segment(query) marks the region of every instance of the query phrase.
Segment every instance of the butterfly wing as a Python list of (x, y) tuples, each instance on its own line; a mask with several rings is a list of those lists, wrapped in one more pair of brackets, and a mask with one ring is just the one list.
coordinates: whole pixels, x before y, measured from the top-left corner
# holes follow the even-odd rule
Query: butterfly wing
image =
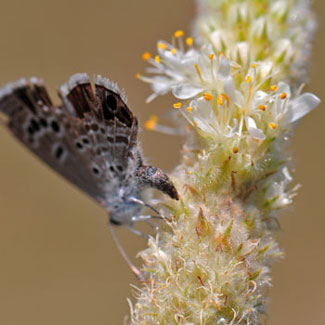
[(119, 90), (115, 84), (104, 78), (97, 76), (95, 82), (96, 91), (94, 95), (89, 78), (86, 74), (77, 74), (72, 76), (68, 82), (61, 86), (59, 93), (64, 105), (58, 106), (53, 105), (42, 82), (33, 77), (28, 84), (25, 79), (9, 84), (0, 90), (0, 111), (7, 116), (7, 125), (15, 137), (34, 153), (51, 167), (79, 188), (98, 201), (102, 203), (110, 193), (118, 191), (121, 185), (130, 181), (130, 177), (136, 167), (136, 161), (141, 159), (136, 140), (138, 129), (137, 120), (126, 106), (126, 98)]

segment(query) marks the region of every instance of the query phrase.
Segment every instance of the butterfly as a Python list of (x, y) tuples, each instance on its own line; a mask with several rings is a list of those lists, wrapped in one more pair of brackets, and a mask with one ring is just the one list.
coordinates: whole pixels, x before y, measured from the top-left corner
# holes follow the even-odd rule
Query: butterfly
[(114, 225), (133, 225), (134, 221), (141, 220), (141, 211), (143, 206), (147, 205), (143, 200), (143, 190), (149, 187), (154, 188), (168, 195), (173, 199), (179, 200), (178, 193), (168, 176), (159, 168), (144, 164), (140, 146), (137, 140), (138, 130), (138, 121), (128, 107), (125, 93), (120, 90), (117, 85), (108, 79), (98, 75), (94, 79), (94, 88), (87, 74), (79, 73), (71, 76), (69, 80), (60, 87), (58, 93), (62, 102), (59, 106), (53, 104), (42, 80), (34, 77), (28, 81), (24, 79), (5, 85), (0, 91), (0, 110), (6, 117), (6, 125), (13, 135), (38, 157), (60, 174), (100, 204), (108, 211), (110, 223)]

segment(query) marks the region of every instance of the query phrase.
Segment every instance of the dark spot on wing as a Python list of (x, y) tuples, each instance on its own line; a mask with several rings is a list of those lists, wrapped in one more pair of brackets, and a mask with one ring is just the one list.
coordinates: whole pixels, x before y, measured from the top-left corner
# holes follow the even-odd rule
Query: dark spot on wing
[(41, 131), (40, 130), (40, 126), (36, 121), (35, 119), (31, 119), (30, 123), (32, 128), (33, 128), (35, 132)]
[(58, 123), (56, 121), (52, 121), (51, 123), (51, 127), (54, 132), (58, 133), (60, 131), (60, 127)]
[(94, 173), (94, 174), (99, 175), (99, 169), (97, 167), (93, 167), (93, 169), (92, 169)]
[(58, 146), (55, 152), (55, 157), (58, 159), (60, 159), (62, 156), (64, 152), (63, 148), (60, 146)]
[(106, 97), (106, 101), (109, 108), (111, 108), (112, 111), (115, 111), (117, 108), (117, 101), (114, 95), (109, 95)]
[(40, 118), (40, 125), (45, 128), (49, 125), (48, 124), (46, 120), (47, 119), (41, 118)]
[(81, 150), (82, 148), (83, 150), (83, 146), (80, 142), (76, 142), (76, 147)]
[(82, 141), (85, 145), (89, 144), (89, 142), (88, 138), (83, 138)]
[(97, 132), (99, 130), (99, 126), (96, 124), (94, 123), (90, 126), (93, 131)]

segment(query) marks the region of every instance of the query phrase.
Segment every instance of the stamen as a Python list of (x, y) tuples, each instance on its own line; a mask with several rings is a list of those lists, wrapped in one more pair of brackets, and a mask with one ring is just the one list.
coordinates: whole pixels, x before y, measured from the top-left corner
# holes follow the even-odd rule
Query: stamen
[(282, 99), (286, 99), (287, 95), (285, 92), (282, 93), (278, 96)]
[(191, 37), (187, 37), (186, 39), (186, 43), (188, 46), (192, 46), (193, 44), (193, 38)]
[(251, 82), (252, 80), (251, 76), (247, 76), (246, 81), (247, 84)]
[(189, 106), (187, 108), (188, 113), (189, 111), (190, 113), (193, 109), (193, 107)]
[(176, 48), (173, 48), (171, 51), (172, 54), (175, 55), (177, 51)]
[(155, 129), (157, 124), (158, 118), (156, 115), (151, 115), (147, 121), (145, 123), (145, 128), (150, 131)]
[(180, 109), (182, 107), (182, 103), (181, 102), (177, 102), (173, 104), (173, 107), (176, 109)]
[(239, 150), (238, 151), (238, 147), (234, 146), (233, 149), (233, 153), (237, 154)]
[(168, 48), (166, 44), (161, 42), (160, 41), (157, 45), (158, 48), (164, 50), (166, 50)]
[(261, 111), (265, 111), (266, 107), (265, 105), (259, 105), (258, 107)]
[(223, 104), (223, 96), (222, 95), (218, 95), (217, 98), (217, 104), (218, 106), (222, 106)]
[(174, 33), (174, 37), (177, 38), (184, 36), (184, 31), (182, 30), (178, 30)]
[(212, 60), (213, 60), (214, 56), (214, 54), (212, 53), (210, 54), (209, 55), (209, 59)]
[(140, 73), (136, 73), (135, 77), (137, 78), (135, 79), (140, 79), (141, 78), (141, 74)]
[(254, 70), (256, 68), (256, 64), (253, 63), (251, 66)]
[(148, 52), (146, 52), (142, 54), (142, 59), (145, 61), (149, 60), (151, 58), (151, 54)]
[(210, 101), (213, 97), (212, 94), (211, 94), (207, 92), (206, 91), (203, 95), (203, 97), (206, 101)]
[(271, 85), (270, 88), (270, 90), (275, 92), (276, 90), (277, 92), (277, 85)]
[(270, 122), (269, 125), (269, 126), (271, 129), (275, 129), (277, 126), (274, 122)]
[(201, 72), (197, 64), (194, 64), (195, 67), (198, 75), (201, 81), (202, 83), (203, 81), (203, 80)]
[(158, 63), (160, 63), (161, 60), (159, 55), (156, 55), (155, 57), (155, 61)]
[(197, 127), (197, 124), (194, 119), (192, 122), (195, 127)]

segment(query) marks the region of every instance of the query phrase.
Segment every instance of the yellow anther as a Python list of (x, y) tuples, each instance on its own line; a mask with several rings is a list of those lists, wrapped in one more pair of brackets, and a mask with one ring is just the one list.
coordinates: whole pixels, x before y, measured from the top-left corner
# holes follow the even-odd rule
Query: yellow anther
[(192, 122), (195, 127), (197, 127), (197, 124), (194, 119)]
[(277, 85), (271, 85), (270, 88), (270, 90), (275, 92), (276, 90), (277, 92)]
[(212, 94), (211, 94), (207, 92), (206, 91), (203, 95), (203, 97), (206, 101), (210, 101), (213, 97)]
[(247, 76), (246, 81), (247, 84), (251, 82), (252, 80), (251, 76)]
[(182, 107), (182, 103), (181, 102), (177, 102), (173, 104), (173, 107), (176, 109), (178, 109)]
[(157, 46), (159, 49), (166, 50), (167, 49), (167, 45), (165, 43), (159, 42)]
[(270, 122), (269, 125), (269, 126), (271, 129), (275, 129), (277, 126), (274, 122)]
[(256, 68), (256, 64), (253, 63), (251, 66), (254, 70)]
[(222, 106), (223, 104), (223, 96), (222, 95), (218, 95), (217, 98), (217, 104), (218, 106)]
[(246, 112), (246, 110), (245, 109), (241, 109), (241, 113), (244, 115)]
[(191, 37), (187, 37), (186, 39), (186, 43), (188, 46), (192, 46), (193, 44), (193, 38)]
[(149, 60), (151, 58), (151, 54), (148, 52), (146, 52), (142, 54), (142, 59), (145, 61)]
[(198, 75), (201, 81), (203, 81), (201, 72), (197, 64), (194, 64), (195, 67)]
[(189, 111), (190, 113), (193, 109), (193, 107), (189, 106), (187, 108), (188, 113)]
[(278, 96), (282, 99), (286, 99), (287, 95), (285, 92), (282, 93)]
[(136, 79), (140, 79), (141, 75), (140, 73), (136, 73), (136, 77), (135, 75)]
[(145, 123), (145, 128), (148, 130), (154, 130), (157, 124), (158, 118), (156, 115), (151, 115), (149, 119)]
[(173, 48), (171, 51), (171, 53), (175, 55), (177, 51), (176, 48)]
[(258, 107), (261, 111), (265, 111), (266, 107), (265, 105), (259, 105)]
[(159, 55), (156, 55), (155, 57), (155, 61), (158, 63), (160, 63), (161, 60)]
[(227, 105), (229, 105), (230, 101), (229, 97), (224, 93), (222, 93), (221, 96), (227, 101)]
[(174, 33), (174, 37), (178, 38), (184, 36), (184, 31), (182, 30), (178, 30)]
[(214, 54), (212, 53), (210, 54), (209, 55), (209, 59), (212, 60), (213, 60), (214, 56)]
[(233, 153), (237, 154), (239, 150), (238, 151), (238, 147), (234, 146), (233, 149)]

